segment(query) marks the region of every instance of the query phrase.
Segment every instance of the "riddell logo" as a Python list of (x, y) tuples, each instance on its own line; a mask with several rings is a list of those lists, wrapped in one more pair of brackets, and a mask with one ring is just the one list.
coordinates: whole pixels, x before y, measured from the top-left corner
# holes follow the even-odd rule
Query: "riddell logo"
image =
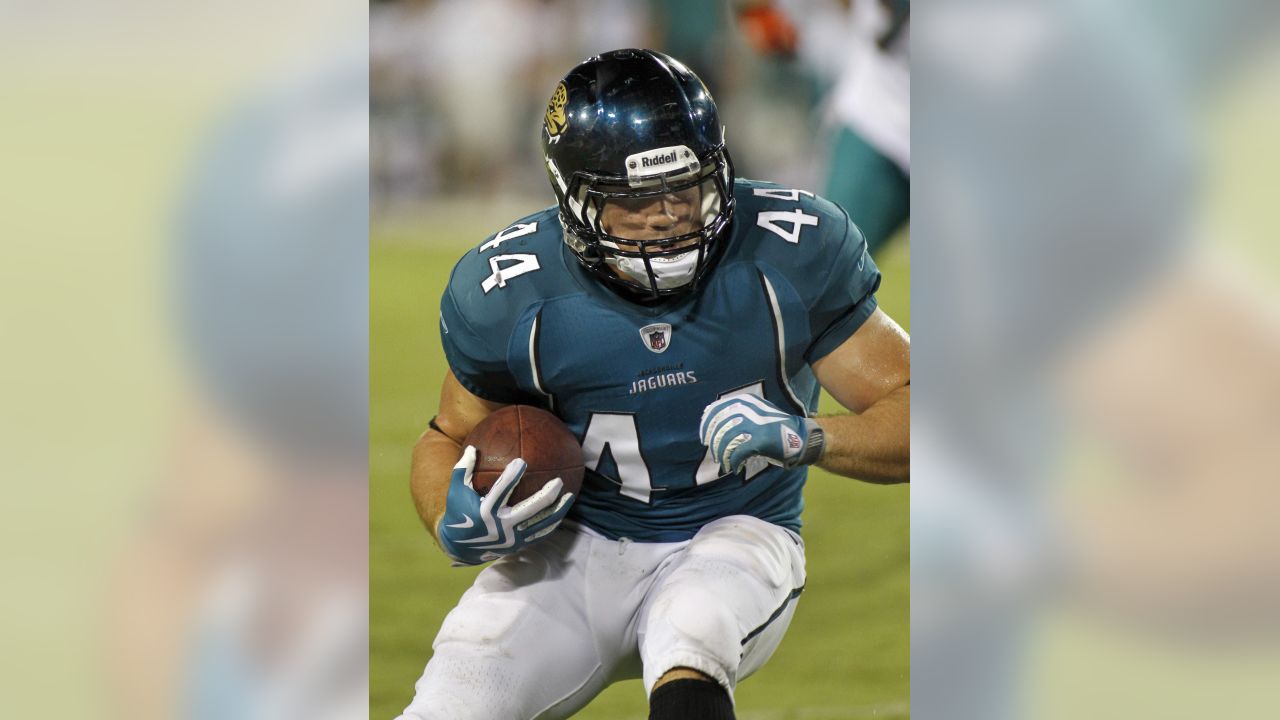
[(676, 151), (672, 150), (671, 152), (653, 157), (642, 158), (641, 161), (643, 167), (647, 168), (670, 163), (675, 162), (676, 158)]
[(687, 147), (682, 145), (653, 148), (626, 157), (625, 164), (628, 177), (633, 178), (651, 177), (680, 170), (691, 172), (699, 167), (697, 156)]

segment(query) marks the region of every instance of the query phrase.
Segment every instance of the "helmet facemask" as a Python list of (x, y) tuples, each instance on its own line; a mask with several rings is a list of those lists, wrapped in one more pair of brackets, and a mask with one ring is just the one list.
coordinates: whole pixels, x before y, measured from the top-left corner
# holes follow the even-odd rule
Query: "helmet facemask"
[[(608, 283), (633, 293), (655, 298), (689, 292), (710, 267), (718, 249), (717, 243), (731, 220), (734, 206), (731, 163), (722, 144), (701, 160), (681, 146), (640, 153), (627, 158), (628, 176), (607, 175), (580, 171), (571, 176), (560, 199), (560, 218), (564, 227), (566, 242), (587, 268)], [(648, 173), (638, 167), (646, 156), (675, 157), (661, 155), (665, 150), (689, 158), (679, 167), (664, 169), (674, 161), (663, 163), (662, 172)], [(670, 216), (671, 228), (653, 227), (645, 218), (660, 213)]]

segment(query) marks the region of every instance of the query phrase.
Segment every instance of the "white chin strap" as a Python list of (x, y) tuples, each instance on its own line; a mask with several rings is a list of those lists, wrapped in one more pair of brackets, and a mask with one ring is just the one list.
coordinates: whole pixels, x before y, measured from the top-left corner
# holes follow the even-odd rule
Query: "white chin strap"
[[(667, 290), (681, 287), (693, 281), (698, 265), (698, 250), (694, 249), (684, 253), (670, 256), (649, 258), (657, 284), (657, 290)], [(605, 262), (622, 275), (647, 287), (651, 283), (645, 267), (644, 259), (632, 257), (608, 257)]]

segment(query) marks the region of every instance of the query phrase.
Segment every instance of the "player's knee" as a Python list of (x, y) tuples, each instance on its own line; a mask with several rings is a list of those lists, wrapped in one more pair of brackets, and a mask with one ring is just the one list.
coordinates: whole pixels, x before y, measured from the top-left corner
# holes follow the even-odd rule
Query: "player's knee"
[(446, 646), (439, 646), (416, 685), (415, 697), (401, 716), (406, 720), (510, 720), (524, 716), (518, 675), (504, 658), (494, 655), (478, 643), (451, 643)]
[(730, 610), (711, 593), (683, 591), (660, 599), (653, 607), (647, 624), (642, 655), (650, 688), (656, 688), (660, 679), (678, 668), (698, 673), (728, 687), (732, 687), (735, 681), (741, 648), (741, 639), (737, 621)]
[[(492, 720), (496, 717), (511, 718), (519, 716), (488, 707), (477, 707), (473, 702), (470, 706), (446, 707), (439, 707), (413, 712), (406, 712), (395, 720)], [(494, 712), (504, 713), (496, 716)]]
[[(664, 675), (665, 682), (660, 682), (650, 696), (650, 720), (686, 720), (693, 717), (702, 720), (734, 720), (733, 703), (727, 691), (719, 683), (704, 675), (686, 668), (676, 668)], [(673, 679), (665, 679), (680, 670), (688, 671), (692, 676), (681, 675)]]
[(493, 720), (497, 718), (518, 718), (522, 716), (521, 710), (503, 696), (477, 697), (463, 697), (456, 693), (437, 693), (419, 694), (413, 702), (397, 720)]

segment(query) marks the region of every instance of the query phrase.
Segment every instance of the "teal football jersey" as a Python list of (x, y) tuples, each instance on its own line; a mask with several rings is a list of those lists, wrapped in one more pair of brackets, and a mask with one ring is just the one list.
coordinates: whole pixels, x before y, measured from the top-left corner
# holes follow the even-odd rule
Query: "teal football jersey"
[(584, 269), (564, 244), (556, 207), (523, 218), (472, 249), (457, 263), (441, 302), (440, 330), (448, 362), (459, 382), (474, 394), (491, 401), (537, 405), (556, 413), (581, 441), (587, 472), (568, 519), (612, 539), (627, 538), (645, 543), (689, 540), (706, 523), (727, 515), (746, 514), (799, 531), (806, 468), (783, 469), (754, 458), (738, 475), (723, 475), (698, 436), (699, 417), (708, 404), (725, 395), (750, 391), (799, 416), (815, 413), (820, 389), (810, 366), (849, 338), (874, 311), (880, 275), (867, 252), (862, 234), (839, 206), (807, 192), (741, 179), (735, 183), (736, 212), (718, 263), (692, 292), (650, 307), (625, 300)]

